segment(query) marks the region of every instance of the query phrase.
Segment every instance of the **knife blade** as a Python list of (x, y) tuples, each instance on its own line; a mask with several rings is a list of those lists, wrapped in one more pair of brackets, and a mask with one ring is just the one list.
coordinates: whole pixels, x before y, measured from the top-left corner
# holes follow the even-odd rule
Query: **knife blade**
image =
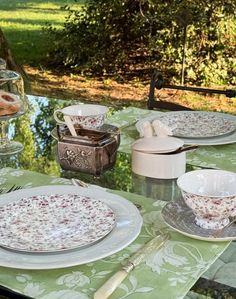
[(109, 297), (121, 283), (126, 277), (129, 273), (131, 271), (138, 265), (151, 253), (155, 250), (156, 250), (162, 247), (169, 238), (169, 234), (163, 234), (155, 237), (144, 245), (144, 246), (128, 259), (127, 263), (117, 272), (104, 283), (94, 294), (94, 299), (105, 299)]

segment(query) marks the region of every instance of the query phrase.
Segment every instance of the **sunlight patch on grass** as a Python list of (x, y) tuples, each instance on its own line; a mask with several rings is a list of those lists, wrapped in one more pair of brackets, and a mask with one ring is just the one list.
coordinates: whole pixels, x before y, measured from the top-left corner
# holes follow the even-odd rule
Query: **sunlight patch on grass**
[(58, 26), (62, 26), (63, 23), (65, 19), (66, 13), (60, 9), (51, 11), (49, 10), (44, 10), (40, 12), (35, 9), (35, 10), (30, 9), (24, 10), (21, 9), (13, 13), (9, 14), (9, 12), (0, 12), (0, 24), (1, 28), (6, 29), (11, 25), (13, 27), (18, 28), (19, 24), (22, 26), (33, 26), (37, 25), (41, 26), (41, 28), (48, 22), (53, 23), (53, 25)]
[(21, 64), (28, 64), (37, 65), (46, 57), (47, 47), (47, 38), (45, 33), (42, 28), (48, 23), (52, 24), (57, 29), (62, 28), (62, 26), (68, 13), (60, 8), (61, 6), (70, 5), (74, 8), (79, 9), (85, 1), (63, 0), (48, 1), (42, 0), (29, 1), (21, 0), (0, 0), (0, 27), (3, 31), (7, 39), (14, 56), (15, 56), (17, 61)]
[(79, 7), (83, 4), (84, 4), (85, 1), (77, 1), (77, 5), (75, 2), (76, 1), (53, 1), (49, 2), (43, 2), (39, 3), (31, 2), (27, 4), (27, 7), (30, 7), (40, 9), (57, 9), (62, 6), (69, 5), (73, 4), (73, 6), (78, 8)]
[(1, 22), (0, 28), (1, 27), (5, 33), (8, 33), (12, 31), (15, 31), (17, 35), (17, 31), (28, 31), (35, 30), (42, 31), (42, 25), (38, 24), (24, 23), (23, 24), (21, 23)]
[(222, 95), (202, 96), (198, 94), (183, 92), (178, 101), (181, 104), (185, 104), (186, 106), (190, 106), (192, 109), (199, 110), (207, 111), (224, 112), (230, 113), (236, 115), (236, 98), (226, 98), (226, 97)]

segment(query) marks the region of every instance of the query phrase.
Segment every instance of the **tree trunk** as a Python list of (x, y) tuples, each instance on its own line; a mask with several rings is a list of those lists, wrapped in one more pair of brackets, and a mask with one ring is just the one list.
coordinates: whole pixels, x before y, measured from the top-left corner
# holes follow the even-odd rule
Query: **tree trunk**
[(11, 52), (10, 48), (2, 30), (0, 29), (0, 57), (4, 59), (5, 59), (7, 65), (7, 69), (13, 70), (21, 74), (22, 77), (24, 81), (25, 92), (30, 94), (31, 90), (29, 79), (23, 68), (17, 63)]

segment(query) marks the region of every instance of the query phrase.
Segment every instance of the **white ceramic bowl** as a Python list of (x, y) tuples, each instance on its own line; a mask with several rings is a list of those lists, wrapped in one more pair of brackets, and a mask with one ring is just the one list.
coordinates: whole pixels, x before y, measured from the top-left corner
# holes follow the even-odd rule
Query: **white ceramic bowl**
[(171, 179), (176, 178), (185, 173), (186, 163), (186, 152), (175, 153), (171, 153), (177, 150), (183, 146), (183, 141), (179, 139), (167, 136), (163, 137), (154, 136), (152, 137), (142, 138), (136, 141), (132, 145), (132, 171), (137, 174), (148, 177), (163, 179)]
[(109, 109), (105, 106), (92, 104), (77, 104), (79, 105), (74, 105), (66, 107), (62, 109), (58, 109), (54, 111), (54, 117), (57, 122), (58, 123), (65, 124), (65, 121), (60, 119), (57, 115), (61, 113), (64, 116), (68, 116), (70, 117), (73, 124), (81, 126), (81, 127), (91, 129), (101, 127), (104, 123), (105, 117), (108, 110)]
[(178, 187), (180, 188), (184, 199), (186, 203), (193, 211), (196, 216), (195, 220), (197, 225), (206, 229), (220, 229), (227, 225), (229, 221), (229, 217), (232, 217), (236, 215), (236, 173), (220, 170), (196, 170), (184, 174), (178, 178), (177, 183)]

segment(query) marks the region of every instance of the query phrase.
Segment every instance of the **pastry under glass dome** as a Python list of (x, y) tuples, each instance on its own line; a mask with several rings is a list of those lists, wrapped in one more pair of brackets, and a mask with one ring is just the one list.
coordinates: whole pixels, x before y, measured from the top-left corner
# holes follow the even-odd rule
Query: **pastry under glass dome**
[(8, 128), (9, 120), (20, 116), (24, 114), (28, 108), (27, 99), (24, 92), (24, 83), (22, 78), (20, 74), (12, 70), (0, 69), (0, 122), (1, 126), (0, 145), (0, 156), (15, 154), (23, 150), (23, 145), (20, 143), (15, 141), (9, 140), (8, 135)]

